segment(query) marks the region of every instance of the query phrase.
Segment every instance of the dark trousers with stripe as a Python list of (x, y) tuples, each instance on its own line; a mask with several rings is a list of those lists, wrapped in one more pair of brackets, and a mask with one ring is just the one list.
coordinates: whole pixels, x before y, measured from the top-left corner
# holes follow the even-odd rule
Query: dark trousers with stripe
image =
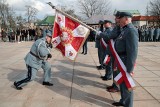
[[(24, 85), (25, 85), (32, 80), (33, 80), (37, 77), (36, 76), (38, 69), (32, 67), (28, 65), (26, 65), (28, 70), (28, 72), (26, 76), (21, 78), (20, 80), (16, 81), (16, 84), (20, 87)], [(42, 66), (41, 66), (44, 72), (44, 80), (42, 81), (46, 82), (49, 82), (51, 77), (51, 66), (47, 61), (43, 61), (42, 64)]]
[(16, 81), (17, 86), (21, 86), (25, 85), (30, 81), (35, 79), (37, 71), (39, 71), (37, 69), (33, 68), (28, 65), (26, 65), (28, 70), (28, 72), (26, 76), (21, 78), (20, 80)]

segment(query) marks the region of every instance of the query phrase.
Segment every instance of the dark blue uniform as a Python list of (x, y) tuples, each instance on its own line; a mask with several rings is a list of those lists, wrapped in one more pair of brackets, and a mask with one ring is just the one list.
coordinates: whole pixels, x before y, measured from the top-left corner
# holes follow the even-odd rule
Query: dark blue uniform
[[(134, 72), (133, 71), (135, 62), (137, 57), (138, 49), (138, 32), (136, 28), (135, 28), (131, 23), (123, 27), (123, 29), (120, 35), (119, 36), (115, 41), (115, 49), (119, 55), (121, 59), (125, 65), (128, 73)], [(133, 91), (128, 91), (128, 90), (124, 82), (121, 83), (123, 84), (120, 84), (121, 97), (120, 102), (121, 103), (125, 106), (123, 107), (133, 107)]]

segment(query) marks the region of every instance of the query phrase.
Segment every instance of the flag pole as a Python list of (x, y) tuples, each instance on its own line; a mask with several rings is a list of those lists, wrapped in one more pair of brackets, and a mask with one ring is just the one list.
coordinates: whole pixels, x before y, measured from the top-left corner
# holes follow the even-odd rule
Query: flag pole
[(94, 30), (92, 31), (97, 31), (95, 29), (89, 26), (77, 19), (66, 13), (59, 9), (54, 6), (53, 5), (51, 2), (46, 3), (52, 7), (52, 8), (61, 13), (69, 18), (70, 18), (75, 21), (88, 28), (89, 29)]

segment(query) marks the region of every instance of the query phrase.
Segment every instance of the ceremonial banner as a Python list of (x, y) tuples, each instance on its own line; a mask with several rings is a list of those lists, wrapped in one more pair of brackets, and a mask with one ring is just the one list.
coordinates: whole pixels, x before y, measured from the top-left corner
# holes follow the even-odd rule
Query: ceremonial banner
[(77, 22), (72, 20), (72, 19), (69, 18), (58, 12), (56, 12), (55, 23), (54, 21), (53, 36), (53, 47), (54, 47), (60, 51), (64, 57), (65, 57), (71, 60), (75, 60), (76, 57), (81, 47), (84, 43), (86, 39), (87, 38), (90, 31), (90, 30)]

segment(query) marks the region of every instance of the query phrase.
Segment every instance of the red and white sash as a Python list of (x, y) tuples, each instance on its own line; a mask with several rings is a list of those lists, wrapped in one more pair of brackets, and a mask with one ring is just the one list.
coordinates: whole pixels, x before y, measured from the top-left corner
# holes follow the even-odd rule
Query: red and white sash
[(106, 43), (102, 37), (100, 41), (100, 42), (104, 50), (106, 49), (108, 45)]
[(135, 84), (132, 77), (131, 76), (127, 71), (126, 67), (117, 53), (114, 47), (114, 42), (115, 41), (111, 40), (109, 42), (109, 47), (113, 56), (114, 56), (115, 60), (117, 63), (118, 69), (119, 67), (120, 72), (114, 79), (114, 81), (118, 84), (120, 84), (124, 81), (126, 85), (126, 88), (127, 86), (128, 90), (132, 90), (135, 86)]
[(110, 61), (110, 56), (108, 55), (106, 55), (103, 63), (106, 65), (108, 65), (109, 61)]
[[(100, 40), (102, 46), (105, 51), (107, 47), (108, 46), (106, 42), (105, 42), (103, 38), (101, 38), (101, 42)], [(108, 55), (106, 55), (104, 61), (103, 62), (106, 66), (108, 64), (110, 60), (110, 56)]]

